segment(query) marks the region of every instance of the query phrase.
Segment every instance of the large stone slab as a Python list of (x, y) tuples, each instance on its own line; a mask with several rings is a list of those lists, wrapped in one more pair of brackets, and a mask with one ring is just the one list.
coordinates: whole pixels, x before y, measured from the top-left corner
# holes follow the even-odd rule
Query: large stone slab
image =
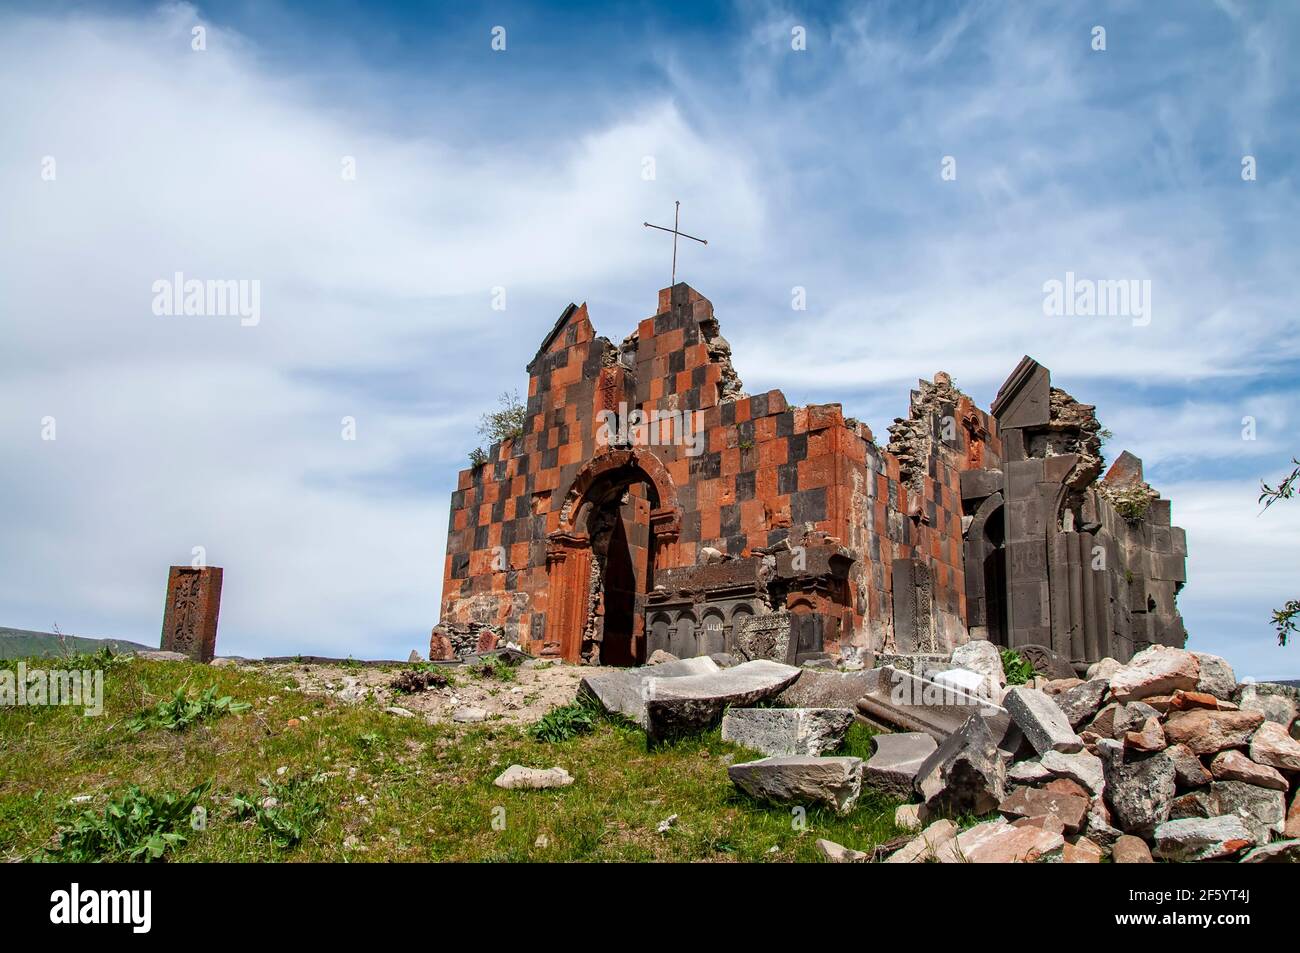
[(913, 793), (916, 776), (923, 763), (937, 749), (938, 744), (930, 735), (923, 732), (905, 732), (907, 733), (877, 734), (873, 738), (876, 753), (866, 762), (864, 780), (869, 786), (880, 789), (903, 799), (910, 799)]
[(507, 790), (526, 789), (543, 789), (569, 786), (574, 783), (573, 777), (564, 769), (560, 767), (541, 769), (512, 764), (493, 781), (494, 785)]
[(1182, 744), (1198, 755), (1215, 754), (1225, 748), (1245, 747), (1263, 720), (1263, 716), (1257, 712), (1237, 711), (1217, 711), (1205, 709), (1196, 709), (1169, 715), (1164, 726), (1165, 736), (1170, 744)]
[(1285, 792), (1288, 788), (1288, 782), (1281, 772), (1272, 767), (1256, 763), (1237, 750), (1226, 750), (1215, 756), (1210, 766), (1211, 772), (1215, 780), (1233, 780)]
[(1216, 815), (1231, 815), (1237, 817), (1252, 833), (1257, 844), (1267, 843), (1273, 834), (1283, 834), (1286, 810), (1284, 792), (1238, 781), (1215, 781), (1210, 785), (1209, 796)]
[(1191, 653), (1198, 661), (1200, 669), (1197, 690), (1210, 694), (1222, 700), (1231, 700), (1237, 685), (1235, 674), (1230, 664), (1222, 657), (1208, 653), (1195, 651)]
[(1260, 725), (1251, 738), (1249, 751), (1251, 760), (1281, 771), (1300, 772), (1300, 743), (1290, 737), (1286, 729), (1274, 722), (1267, 721)]
[(1098, 746), (1105, 773), (1105, 798), (1112, 812), (1115, 826), (1126, 833), (1148, 836), (1158, 826), (1167, 820), (1176, 791), (1176, 775), (1173, 758), (1166, 751), (1140, 757), (1126, 754), (1121, 743), (1104, 738)]
[(1099, 711), (1104, 697), (1109, 688), (1109, 679), (1095, 678), (1081, 683), (1054, 697), (1055, 702), (1065, 715), (1072, 728), (1077, 729), (1095, 715)]
[(1001, 802), (998, 809), (1003, 816), (1012, 821), (1023, 818), (1037, 818), (1050, 815), (1058, 821), (1066, 834), (1076, 834), (1082, 829), (1089, 806), (1089, 798), (1030, 787), (1021, 787)]
[(941, 819), (930, 824), (916, 837), (886, 859), (885, 863), (918, 863), (927, 862), (934, 858), (937, 851), (957, 834), (958, 829), (951, 820)]
[(1075, 753), (1083, 749), (1083, 741), (1074, 731), (1064, 712), (1054, 700), (1041, 691), (1023, 686), (1016, 686), (1008, 691), (1002, 703), (1024, 735), (1039, 754), (1049, 750), (1065, 753)]
[(1029, 863), (1059, 859), (1063, 852), (1065, 842), (1062, 834), (1034, 826), (1015, 826), (1000, 818), (970, 828), (943, 844), (936, 852), (936, 859), (942, 863)]
[(854, 709), (862, 696), (875, 689), (879, 681), (879, 670), (868, 670), (848, 672), (802, 669), (796, 681), (774, 698), (773, 704), (783, 707), (798, 708), (845, 708)]
[(922, 764), (917, 772), (915, 786), (931, 813), (964, 814), (983, 814), (994, 810), (1005, 796), (1006, 767), (987, 723), (980, 715), (972, 715), (961, 728), (948, 737)]
[(924, 731), (941, 743), (959, 729), (975, 713), (986, 721), (998, 746), (1009, 754), (1015, 750), (1022, 738), (1006, 709), (972, 693), (889, 667), (879, 669), (877, 684), (858, 701), (858, 709), (869, 718), (909, 731)]
[(785, 804), (822, 805), (842, 814), (849, 814), (859, 797), (863, 774), (863, 761), (857, 757), (775, 756), (759, 760), (728, 766), (728, 775), (736, 786), (756, 799)]
[(732, 708), (725, 713), (722, 722), (722, 739), (767, 755), (821, 755), (838, 747), (855, 718), (854, 711), (846, 708)]
[(800, 675), (799, 668), (766, 660), (754, 660), (713, 673), (669, 678), (652, 678), (645, 683), (646, 732), (653, 741), (707, 730), (718, 722), (727, 707), (747, 707), (776, 695), (795, 681)]
[(1136, 700), (1155, 695), (1167, 695), (1178, 689), (1196, 690), (1200, 677), (1200, 663), (1192, 653), (1171, 647), (1156, 645), (1139, 652), (1110, 679), (1110, 689), (1117, 701), (1124, 702)]
[(706, 656), (670, 661), (639, 668), (597, 670), (580, 681), (579, 693), (595, 698), (607, 712), (624, 716), (642, 727), (647, 727), (646, 701), (657, 680), (712, 674), (721, 671), (718, 665)]
[(1205, 861), (1225, 859), (1255, 845), (1258, 841), (1241, 820), (1230, 815), (1210, 818), (1190, 818), (1168, 821), (1155, 828), (1156, 847), (1154, 857), (1172, 861)]

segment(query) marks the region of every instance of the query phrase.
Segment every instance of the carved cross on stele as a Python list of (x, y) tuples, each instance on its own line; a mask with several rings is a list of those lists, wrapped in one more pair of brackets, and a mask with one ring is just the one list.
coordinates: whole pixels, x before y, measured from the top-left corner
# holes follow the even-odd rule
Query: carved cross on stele
[(670, 287), (676, 284), (675, 275), (677, 252), (677, 236), (685, 237), (705, 245), (708, 245), (708, 241), (679, 231), (678, 227), (679, 221), (680, 201), (675, 201), (675, 208), (674, 227), (670, 229), (644, 222), (644, 226), (673, 233), (673, 248), (672, 275)]

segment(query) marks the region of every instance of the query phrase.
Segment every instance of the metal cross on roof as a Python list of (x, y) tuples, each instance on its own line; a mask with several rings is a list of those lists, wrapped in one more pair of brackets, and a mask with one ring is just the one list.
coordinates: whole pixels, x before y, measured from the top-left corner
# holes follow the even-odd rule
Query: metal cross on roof
[(677, 252), (677, 236), (685, 237), (705, 245), (709, 243), (705, 240), (682, 232), (678, 230), (680, 207), (680, 201), (675, 201), (675, 208), (674, 227), (671, 229), (645, 222), (644, 226), (673, 233), (673, 251), (672, 276), (670, 287), (676, 284), (675, 275)]

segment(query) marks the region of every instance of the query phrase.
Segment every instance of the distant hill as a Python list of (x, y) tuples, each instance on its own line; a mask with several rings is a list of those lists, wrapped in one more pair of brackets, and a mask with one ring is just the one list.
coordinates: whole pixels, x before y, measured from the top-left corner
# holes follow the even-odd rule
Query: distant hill
[(99, 639), (76, 636), (65, 636), (61, 639), (57, 634), (0, 627), (0, 659), (31, 657), (55, 657), (75, 653), (92, 653), (106, 647), (115, 652), (132, 652), (142, 650), (157, 650), (157, 645), (147, 645), (120, 639)]

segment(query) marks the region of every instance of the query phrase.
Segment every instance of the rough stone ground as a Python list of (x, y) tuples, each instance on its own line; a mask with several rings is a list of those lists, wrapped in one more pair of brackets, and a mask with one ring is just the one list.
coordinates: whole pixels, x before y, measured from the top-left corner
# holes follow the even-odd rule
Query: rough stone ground
[(515, 668), (516, 678), (510, 681), (475, 674), (466, 666), (449, 666), (443, 669), (452, 679), (452, 684), (445, 688), (404, 695), (388, 687), (398, 674), (410, 666), (368, 667), (354, 665), (313, 663), (241, 664), (241, 668), (255, 669), (274, 677), (290, 677), (305, 693), (328, 695), (346, 703), (367, 703), (371, 700), (381, 708), (396, 706), (412, 712), (429, 723), (453, 723), (452, 715), (460, 709), (479, 708), (487, 713), (486, 722), (525, 725), (538, 721), (552, 707), (570, 704), (576, 696), (579, 680), (591, 670), (560, 663), (530, 662)]

